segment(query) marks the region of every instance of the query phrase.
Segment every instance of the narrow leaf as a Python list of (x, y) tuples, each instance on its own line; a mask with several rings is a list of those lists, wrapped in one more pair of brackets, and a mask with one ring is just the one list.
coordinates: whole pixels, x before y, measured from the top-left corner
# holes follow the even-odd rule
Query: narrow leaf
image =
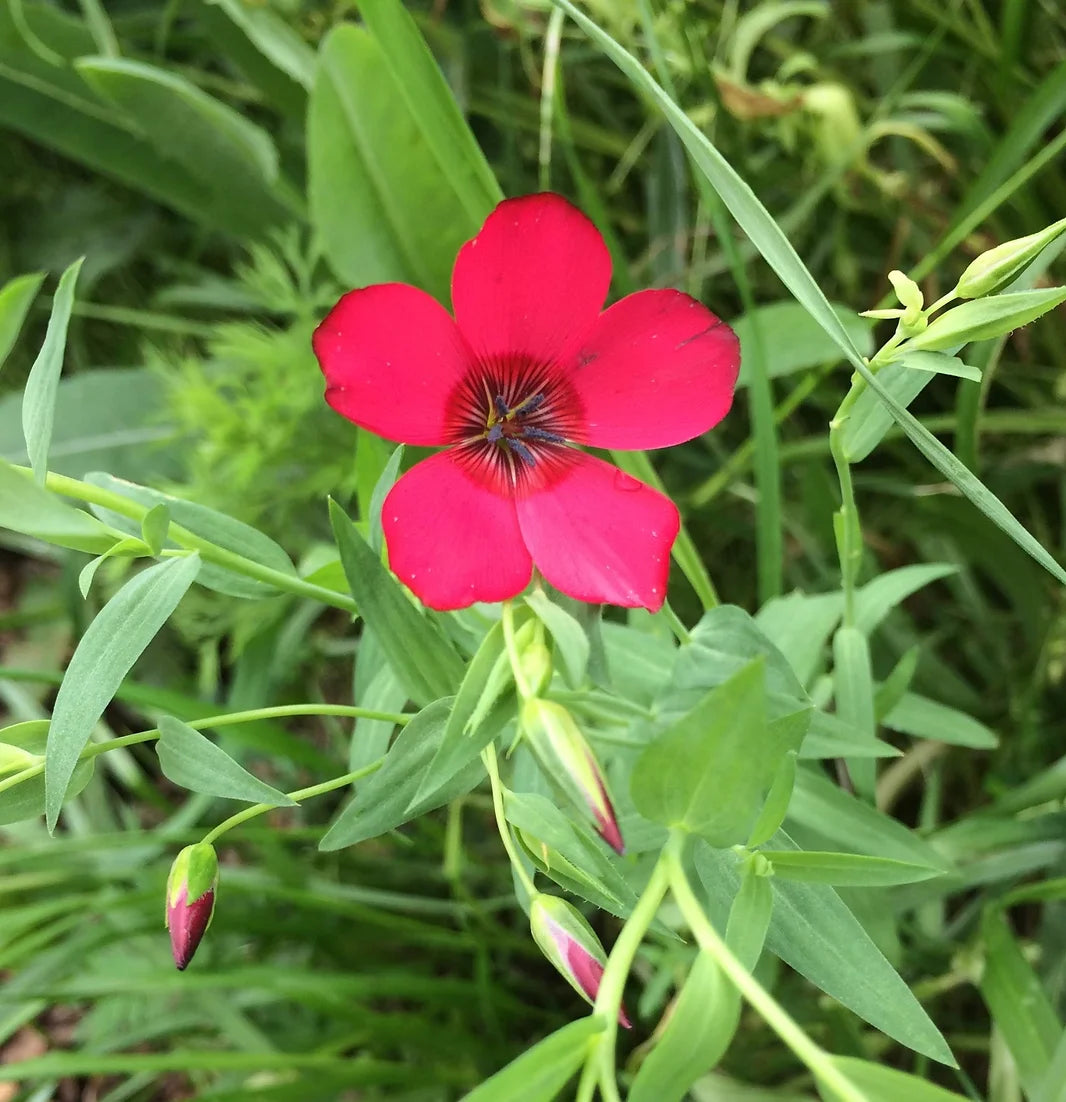
[(565, 1026), (542, 1040), (465, 1096), (461, 1102), (551, 1102), (583, 1064), (594, 1037), (603, 1030), (602, 1018), (586, 1017)]
[(44, 277), (44, 273), (32, 273), (9, 280), (0, 291), (0, 368), (2, 368), (19, 335), (26, 315), (36, 296)]
[(37, 482), (43, 484), (47, 470), (49, 448), (52, 435), (55, 403), (66, 345), (67, 330), (74, 300), (75, 287), (84, 257), (72, 262), (60, 278), (42, 347), (30, 371), (23, 395), (22, 422), (27, 451)]
[(983, 513), (1025, 551), (1062, 583), (1066, 585), (1066, 572), (1052, 556), (1016, 519), (1001, 501), (882, 386), (878, 378), (861, 362), (856, 368), (871, 388), (885, 404), (892, 416), (915, 445), (938, 470), (946, 477)]
[(775, 875), (785, 879), (829, 883), (837, 886), (876, 887), (890, 886), (917, 882), (943, 875), (943, 870), (900, 860), (843, 853), (763, 849), (758, 852), (772, 862)]
[(959, 357), (946, 354), (942, 352), (925, 352), (916, 350), (912, 351), (905, 348), (897, 360), (904, 368), (935, 374), (942, 374), (980, 382), (982, 377), (981, 371), (964, 363)]
[(454, 647), (435, 624), (419, 612), (403, 592), (398, 581), (382, 564), (344, 512), (335, 502), (330, 501), (330, 517), (345, 573), (353, 596), (364, 620), (375, 632), (389, 663), (415, 702), (422, 705), (454, 692), (460, 684), (464, 672), (462, 659)]
[(58, 497), (42, 487), (7, 463), (0, 460), (0, 526), (28, 535), (54, 545), (95, 554), (106, 552), (119, 538), (91, 514), (66, 504)]
[(281, 806), (295, 806), (294, 800), (248, 772), (220, 747), (190, 726), (170, 716), (163, 716), (158, 723), (160, 735), (156, 748), (162, 770), (167, 779), (190, 791), (217, 797)]
[(49, 829), (54, 829), (72, 775), (93, 728), (130, 669), (167, 620), (194, 581), (201, 565), (197, 554), (162, 561), (135, 576), (104, 606), (89, 626), (73, 654), (56, 699), (46, 753), (46, 812)]

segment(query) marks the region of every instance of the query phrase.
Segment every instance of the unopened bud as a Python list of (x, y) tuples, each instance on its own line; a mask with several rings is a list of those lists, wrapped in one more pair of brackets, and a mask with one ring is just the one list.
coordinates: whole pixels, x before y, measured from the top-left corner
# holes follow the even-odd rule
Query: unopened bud
[(557, 702), (531, 697), (523, 706), (521, 717), (522, 730), (545, 771), (577, 802), (584, 805), (591, 812), (601, 837), (619, 854), (624, 853), (624, 845), (602, 771), (591, 749), (570, 713)]
[(11, 773), (18, 772), (29, 767), (40, 764), (44, 759), (42, 755), (32, 753), (21, 747), (5, 743), (0, 743), (0, 776)]
[[(560, 898), (539, 893), (532, 900), (530, 910), (531, 932), (541, 951), (578, 993), (591, 1004), (595, 1003), (606, 962), (606, 955), (595, 933), (577, 910)], [(627, 1029), (632, 1026), (623, 1008), (619, 1007), (619, 1023)]]
[(981, 254), (965, 269), (954, 291), (958, 297), (966, 299), (976, 298), (992, 293), (1016, 275), (1048, 245), (1066, 229), (1066, 217), (1036, 233), (1001, 244)]
[(888, 278), (892, 285), (898, 298), (904, 309), (900, 322), (900, 327), (906, 331), (917, 331), (924, 327), (925, 320), (922, 314), (924, 306), (924, 296), (919, 286), (902, 272), (898, 270), (888, 272)]
[(173, 863), (168, 880), (166, 903), (166, 926), (169, 931), (174, 962), (179, 970), (184, 970), (192, 959), (211, 921), (218, 881), (219, 868), (215, 849), (208, 843), (197, 843), (182, 850)]
[(538, 696), (546, 690), (551, 680), (553, 671), (551, 651), (542, 639), (534, 639), (520, 651), (520, 666), (528, 688), (532, 696)]

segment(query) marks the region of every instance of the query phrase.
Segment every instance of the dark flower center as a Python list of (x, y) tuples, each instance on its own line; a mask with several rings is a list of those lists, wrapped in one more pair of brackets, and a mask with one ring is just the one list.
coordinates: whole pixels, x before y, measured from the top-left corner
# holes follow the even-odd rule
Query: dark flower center
[(580, 402), (569, 383), (552, 370), (519, 360), (511, 360), (501, 363), (479, 364), (462, 381), (449, 403), (450, 437), (464, 463), (475, 476), (490, 483), (500, 492), (510, 492), (539, 483), (567, 457), (569, 443), (575, 442), (581, 428)]

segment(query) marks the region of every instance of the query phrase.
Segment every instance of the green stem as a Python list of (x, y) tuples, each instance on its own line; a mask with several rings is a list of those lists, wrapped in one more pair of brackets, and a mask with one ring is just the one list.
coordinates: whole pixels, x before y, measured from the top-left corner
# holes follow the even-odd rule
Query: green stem
[[(384, 762), (384, 757), (379, 759), (357, 770), (318, 784), (286, 793), (294, 802), (300, 802), (348, 785), (378, 770)], [(201, 840), (205, 843), (214, 843), (216, 839), (236, 826), (276, 808), (275, 804), (261, 804), (253, 805), (231, 816), (216, 826)]]
[[(267, 707), (239, 712), (234, 712), (185, 721), (195, 731), (281, 717), (330, 715), (379, 720), (400, 725), (406, 724), (412, 717), (404, 714), (383, 712), (353, 706), (322, 704), (299, 704)], [(157, 739), (161, 733), (156, 727), (122, 736), (100, 743), (89, 743), (81, 752), (78, 760), (87, 760), (114, 749), (139, 744)], [(0, 780), (0, 793), (43, 773), (44, 761)]]
[[(351, 597), (307, 581), (295, 575), (263, 565), (238, 553), (225, 549), (177, 524), (170, 523), (167, 536), (186, 549), (199, 551), (205, 561), (265, 583), (279, 590), (310, 599), (356, 614), (359, 610)], [(150, 508), (114, 492), (50, 471), (46, 477), (46, 487), (56, 493), (105, 508), (138, 522), (147, 514)], [(32, 480), (33, 474), (29, 468), (14, 466), (15, 470)]]
[[(619, 1015), (622, 1004), (623, 989), (637, 951), (658, 911), (669, 885), (670, 864), (665, 850), (660, 856), (638, 901), (614, 944), (600, 982), (593, 1013), (605, 1018), (605, 1030), (596, 1037), (588, 1058), (581, 1084), (590, 1083), (593, 1076), (598, 1077), (602, 1097), (608, 1102), (620, 1102), (616, 1078), (616, 1060), (615, 1055)], [(595, 1067), (595, 1073), (588, 1071), (588, 1067)]]
[(482, 752), (481, 756), (490, 780), (494, 813), (500, 838), (513, 868), (530, 898), (537, 894), (535, 886), (516, 850), (510, 828), (505, 816), (503, 793), (503, 786), (499, 772), (496, 750), (494, 743), (490, 743)]
[(866, 1097), (833, 1063), (831, 1055), (809, 1038), (798, 1023), (774, 999), (736, 957), (706, 917), (703, 908), (692, 889), (684, 869), (683, 852), (688, 837), (683, 832), (674, 831), (659, 862), (666, 868), (671, 893), (700, 948), (711, 955), (723, 972), (747, 1001), (824, 1086), (830, 1089), (844, 1102), (867, 1102)]
[(854, 588), (862, 553), (861, 534), (849, 460), (845, 452), (844, 431), (852, 408), (866, 387), (865, 381), (858, 375), (853, 375), (850, 388), (830, 423), (829, 444), (841, 491), (841, 531), (838, 536), (838, 551), (844, 600), (844, 624), (850, 626), (854, 623)]

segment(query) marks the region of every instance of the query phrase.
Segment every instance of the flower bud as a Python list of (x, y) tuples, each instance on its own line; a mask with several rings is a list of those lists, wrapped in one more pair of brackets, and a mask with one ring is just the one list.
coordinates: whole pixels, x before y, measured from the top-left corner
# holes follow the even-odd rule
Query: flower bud
[(926, 320), (922, 315), (924, 304), (924, 296), (919, 286), (902, 272), (898, 270), (888, 272), (888, 278), (891, 283), (900, 302), (905, 309), (900, 320), (900, 327), (906, 331), (917, 331), (925, 327)]
[(1016, 275), (1029, 263), (1066, 228), (1066, 217), (1036, 233), (1001, 244), (981, 254), (965, 269), (954, 291), (961, 298), (970, 299), (990, 294)]
[(166, 926), (169, 931), (173, 956), (178, 970), (184, 970), (192, 959), (199, 944), (211, 921), (219, 872), (217, 857), (214, 848), (208, 843), (198, 843), (183, 849), (176, 858), (171, 868), (168, 880), (166, 903)]
[(551, 680), (553, 671), (551, 651), (542, 639), (534, 639), (520, 651), (520, 666), (531, 695), (538, 696), (546, 690)]
[[(595, 933), (577, 910), (560, 898), (539, 893), (532, 900), (530, 910), (531, 932), (541, 951), (578, 993), (590, 1003), (595, 1002), (606, 963), (606, 955)], [(625, 1028), (632, 1028), (623, 1007), (619, 1007), (619, 1023)]]
[(0, 776), (21, 771), (26, 768), (40, 764), (44, 759), (42, 755), (36, 754), (15, 745), (0, 742)]
[(521, 716), (522, 729), (544, 770), (577, 802), (588, 808), (594, 818), (599, 834), (618, 854), (624, 853), (624, 845), (600, 766), (570, 713), (557, 702), (531, 697), (523, 706)]

